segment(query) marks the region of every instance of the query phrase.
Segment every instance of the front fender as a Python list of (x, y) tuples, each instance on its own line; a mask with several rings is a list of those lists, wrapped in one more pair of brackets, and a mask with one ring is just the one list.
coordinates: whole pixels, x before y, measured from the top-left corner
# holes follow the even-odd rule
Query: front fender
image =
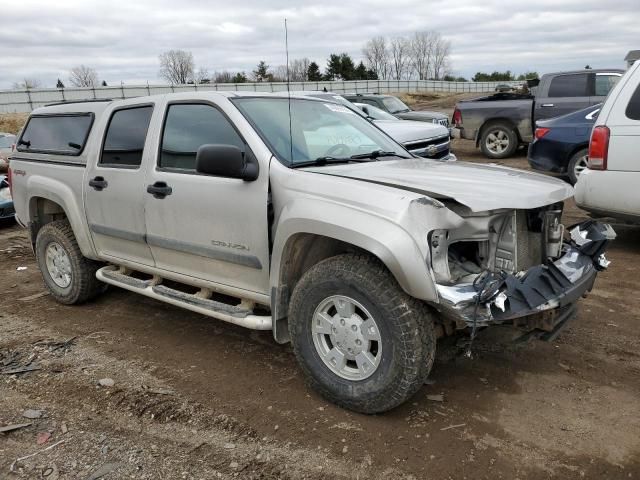
[(75, 192), (66, 184), (56, 179), (35, 174), (28, 177), (26, 185), (26, 188), (29, 193), (28, 206), (29, 204), (29, 223), (33, 222), (36, 210), (36, 202), (38, 198), (46, 199), (59, 205), (64, 211), (73, 231), (81, 251), (84, 256), (88, 258), (97, 259), (97, 255), (93, 244), (85, 217), (83, 213), (82, 202), (82, 192)]
[(317, 197), (313, 199), (298, 199), (283, 210), (278, 222), (272, 255), (270, 282), (272, 288), (279, 288), (280, 274), (285, 250), (288, 241), (296, 234), (303, 233), (327, 237), (353, 245), (374, 255), (384, 263), (403, 289), (411, 296), (428, 301), (437, 301), (437, 294), (434, 281), (426, 264), (427, 260), (410, 234), (401, 226), (388, 219), (354, 208), (341, 204), (329, 202), (319, 202)]

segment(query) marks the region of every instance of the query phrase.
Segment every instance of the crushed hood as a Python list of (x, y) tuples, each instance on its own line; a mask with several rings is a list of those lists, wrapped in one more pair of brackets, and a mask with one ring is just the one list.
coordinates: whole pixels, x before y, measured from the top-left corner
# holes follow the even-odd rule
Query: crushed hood
[(433, 198), (451, 198), (477, 212), (504, 208), (519, 209), (531, 209), (561, 201), (573, 196), (573, 188), (561, 180), (520, 170), (492, 165), (485, 165), (462, 162), (442, 162), (425, 159), (413, 159), (394, 160), (305, 168), (304, 170), (327, 175), (332, 175), (400, 188), (420, 193)]

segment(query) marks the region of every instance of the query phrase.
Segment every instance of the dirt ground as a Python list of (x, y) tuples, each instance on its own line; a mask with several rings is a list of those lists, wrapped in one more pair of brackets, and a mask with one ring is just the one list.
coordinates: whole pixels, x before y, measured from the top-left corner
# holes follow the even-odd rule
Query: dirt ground
[[(613, 221), (618, 237), (609, 250), (610, 270), (600, 274), (593, 292), (581, 302), (578, 316), (555, 342), (512, 343), (513, 332), (505, 328), (485, 331), (477, 339), (472, 360), (459, 354), (455, 338), (440, 341), (438, 357), (429, 381), (410, 402), (387, 414), (372, 416), (355, 414), (331, 405), (306, 388), (290, 347), (275, 344), (269, 332), (253, 332), (113, 288), (92, 304), (70, 307), (60, 305), (47, 295), (24, 231), (13, 224), (0, 227), (0, 427), (12, 424), (31, 425), (0, 435), (0, 478), (57, 479), (201, 479), (220, 478), (265, 479), (575, 479), (640, 479), (640, 300), (637, 276), (640, 264), (640, 228)], [(454, 149), (461, 160), (484, 161), (468, 142), (455, 140)], [(565, 225), (586, 218), (571, 202), (565, 211)], [(523, 151), (503, 164), (526, 169)]]

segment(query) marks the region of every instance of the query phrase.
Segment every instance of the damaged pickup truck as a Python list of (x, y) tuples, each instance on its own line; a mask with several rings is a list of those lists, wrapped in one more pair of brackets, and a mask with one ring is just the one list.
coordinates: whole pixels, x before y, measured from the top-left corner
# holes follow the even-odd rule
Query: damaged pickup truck
[(374, 125), (342, 105), (327, 100), (252, 93), (193, 92), (115, 101), (59, 104), (34, 110), (21, 134), (9, 169), (17, 218), (29, 231), (43, 279), (53, 297), (64, 304), (79, 304), (97, 297), (108, 283), (182, 308), (252, 329), (272, 330), (276, 343), (291, 343), (307, 382), (329, 400), (364, 414), (387, 411), (407, 400), (423, 385), (433, 364), (437, 338), (462, 331), (474, 336), (480, 328), (511, 324), (527, 335), (551, 340), (575, 314), (577, 300), (592, 288), (598, 271), (606, 268), (605, 248), (615, 234), (609, 226), (589, 221), (565, 229), (560, 222), (564, 201), (574, 193), (563, 181), (502, 167), (438, 161), (413, 156)]

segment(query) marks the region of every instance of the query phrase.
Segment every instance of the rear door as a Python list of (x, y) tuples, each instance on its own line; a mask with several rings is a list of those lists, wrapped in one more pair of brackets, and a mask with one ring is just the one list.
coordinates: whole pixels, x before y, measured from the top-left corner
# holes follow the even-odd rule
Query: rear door
[(207, 144), (222, 144), (238, 146), (245, 154), (251, 154), (251, 149), (230, 118), (246, 122), (239, 112), (225, 99), (227, 110), (215, 103), (196, 99), (171, 102), (166, 106), (155, 166), (149, 170), (144, 197), (147, 237), (157, 267), (186, 276), (252, 292), (267, 293), (269, 288), (269, 255), (267, 209), (268, 199), (268, 168), (261, 168), (258, 180), (250, 181), (199, 174), (195, 170), (196, 154), (200, 146)]
[[(607, 165), (607, 170), (614, 171), (640, 172), (640, 71), (636, 69), (635, 76), (630, 78), (619, 94), (606, 120), (606, 125), (610, 131), (610, 135)], [(633, 175), (625, 177), (637, 190), (637, 178)], [(627, 205), (623, 211), (638, 211), (637, 199), (634, 206)]]
[(154, 108), (152, 104), (126, 106), (114, 110), (110, 116), (97, 161), (89, 166), (85, 178), (85, 208), (89, 226), (95, 246), (100, 256), (146, 265), (153, 266), (151, 251), (145, 240), (146, 231), (143, 205), (145, 172), (142, 167), (144, 158), (149, 155), (150, 148), (147, 133)]
[(571, 74), (562, 74), (554, 76), (550, 81), (546, 96), (540, 97), (536, 96), (534, 114), (534, 120), (540, 120), (560, 116), (590, 106), (592, 97), (594, 73), (573, 73)]

